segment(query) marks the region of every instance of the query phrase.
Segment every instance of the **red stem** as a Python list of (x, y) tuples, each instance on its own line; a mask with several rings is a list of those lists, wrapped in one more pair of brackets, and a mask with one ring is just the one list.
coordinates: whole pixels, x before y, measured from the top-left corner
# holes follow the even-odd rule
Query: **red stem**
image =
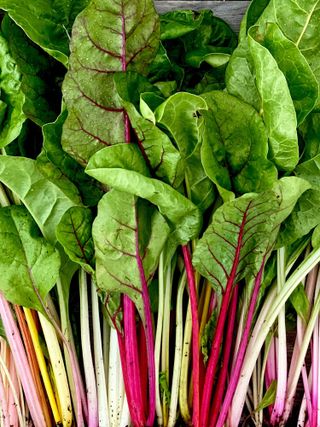
[(212, 416), (210, 424), (210, 427), (214, 427), (219, 415), (220, 410), (223, 398), (223, 394), (225, 389), (227, 379), (228, 371), (228, 367), (231, 355), (231, 351), (233, 342), (234, 327), (237, 309), (238, 297), (238, 285), (236, 285), (234, 289), (230, 306), (229, 315), (229, 321), (226, 326), (227, 330), (226, 341), (224, 348), (222, 359), (222, 367), (220, 373), (216, 391), (214, 397), (212, 407)]
[(230, 405), (236, 389), (244, 359), (252, 324), (252, 322), (261, 285), (263, 272), (264, 271), (265, 259), (264, 259), (261, 266), (257, 276), (255, 280), (254, 287), (249, 307), (245, 326), (241, 340), (235, 364), (227, 391), (220, 413), (216, 426), (217, 427), (223, 427), (225, 422)]
[(193, 416), (192, 418), (194, 427), (199, 427), (200, 417), (200, 360), (199, 337), (199, 323), (198, 310), (197, 293), (193, 268), (189, 249), (187, 245), (181, 247), (182, 248), (187, 276), (190, 297), (192, 320), (192, 359), (193, 399)]
[(207, 369), (205, 380), (201, 410), (201, 427), (207, 427), (210, 409), (211, 397), (217, 365), (219, 360), (220, 350), (224, 330), (224, 326), (227, 316), (229, 303), (237, 273), (238, 266), (240, 259), (244, 229), (246, 223), (249, 206), (245, 212), (240, 226), (237, 245), (234, 260), (229, 277), (228, 278), (224, 295), (223, 295), (221, 307), (213, 340), (213, 343)]

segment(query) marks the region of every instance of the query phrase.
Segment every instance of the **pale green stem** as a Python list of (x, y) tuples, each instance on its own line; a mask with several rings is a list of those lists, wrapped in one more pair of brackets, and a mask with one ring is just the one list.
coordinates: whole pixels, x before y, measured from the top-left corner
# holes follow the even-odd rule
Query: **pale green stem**
[(189, 301), (188, 305), (185, 324), (183, 346), (182, 357), (181, 372), (179, 388), (179, 402), (181, 414), (184, 421), (188, 424), (191, 419), (189, 408), (188, 398), (189, 384), (189, 369), (190, 361), (192, 329), (192, 325), (191, 306)]
[(168, 427), (174, 427), (176, 423), (177, 417), (177, 411), (179, 392), (179, 384), (181, 368), (182, 358), (183, 331), (183, 296), (186, 284), (186, 273), (184, 272), (180, 280), (178, 288), (176, 307), (176, 332), (175, 351), (172, 382), (171, 395), (168, 424)]

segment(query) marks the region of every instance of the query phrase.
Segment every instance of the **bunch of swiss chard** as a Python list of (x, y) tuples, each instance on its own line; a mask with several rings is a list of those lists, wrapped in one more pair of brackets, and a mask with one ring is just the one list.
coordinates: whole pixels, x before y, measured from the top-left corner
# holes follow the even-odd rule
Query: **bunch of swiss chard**
[(0, 47), (0, 267), (0, 426), (41, 426), (138, 427), (189, 425), (196, 427), (236, 427), (240, 425), (294, 425), (316, 427), (320, 422), (320, 271), (320, 105), (319, 2), (315, 0), (252, 0), (237, 34), (211, 11), (171, 11), (159, 17), (151, 0), (94, 0), (43, 2), (0, 0), (1, 18)]

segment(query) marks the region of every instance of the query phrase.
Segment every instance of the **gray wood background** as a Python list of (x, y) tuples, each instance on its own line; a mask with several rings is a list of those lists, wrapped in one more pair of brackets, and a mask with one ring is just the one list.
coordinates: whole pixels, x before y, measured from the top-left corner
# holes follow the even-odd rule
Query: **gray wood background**
[(178, 9), (191, 9), (195, 10), (204, 9), (211, 9), (214, 11), (215, 15), (223, 19), (228, 22), (233, 29), (237, 31), (239, 28), (240, 22), (250, 2), (251, 1), (212, 1), (200, 0), (196, 1), (170, 0), (159, 0), (154, 2), (158, 11), (158, 12), (162, 13), (173, 10)]

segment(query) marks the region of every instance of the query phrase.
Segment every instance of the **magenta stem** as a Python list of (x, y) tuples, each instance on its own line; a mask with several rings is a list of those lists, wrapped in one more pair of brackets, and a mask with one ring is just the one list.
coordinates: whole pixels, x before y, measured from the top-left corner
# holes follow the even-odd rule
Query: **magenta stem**
[(216, 427), (223, 427), (225, 422), (230, 405), (236, 389), (244, 359), (252, 324), (252, 322), (261, 285), (262, 278), (264, 267), (265, 261), (264, 259), (262, 265), (255, 280), (254, 287), (249, 307), (245, 326), (241, 340), (235, 364), (231, 377), (229, 385), (226, 394), (219, 416)]
[(192, 418), (194, 427), (198, 427), (200, 422), (200, 360), (199, 337), (199, 321), (198, 310), (197, 293), (193, 268), (189, 249), (187, 245), (182, 247), (186, 271), (189, 290), (190, 298), (192, 321), (192, 359), (193, 399), (193, 416)]
[(231, 351), (233, 343), (233, 338), (235, 321), (237, 309), (238, 299), (238, 285), (236, 285), (234, 289), (230, 306), (229, 315), (229, 321), (227, 325), (226, 345), (225, 343), (222, 359), (222, 366), (221, 368), (216, 391), (213, 400), (210, 424), (210, 427), (214, 427), (218, 417), (223, 399), (223, 395), (226, 385), (228, 373), (228, 367), (231, 355)]
[(134, 304), (126, 294), (123, 298), (124, 320), (124, 329), (126, 356), (126, 364), (132, 399), (132, 408), (134, 412), (135, 425), (143, 426), (144, 422), (143, 405), (141, 384), (140, 377), (139, 357), (138, 352), (138, 344), (136, 327), (135, 310)]
[(136, 257), (140, 278), (142, 286), (142, 297), (144, 309), (145, 318), (145, 322), (144, 326), (146, 339), (148, 369), (149, 398), (148, 417), (146, 423), (146, 427), (152, 427), (155, 419), (156, 397), (155, 365), (154, 354), (154, 340), (152, 322), (151, 306), (150, 301), (147, 282), (145, 276), (142, 260), (139, 251), (139, 244), (138, 223), (137, 210), (136, 212), (136, 228), (135, 232), (136, 236)]
[(0, 416), (2, 419), (3, 427), (10, 427), (10, 422), (8, 409), (8, 405), (6, 397), (6, 393), (4, 385), (2, 378), (1, 371), (0, 374), (0, 402), (1, 412)]

